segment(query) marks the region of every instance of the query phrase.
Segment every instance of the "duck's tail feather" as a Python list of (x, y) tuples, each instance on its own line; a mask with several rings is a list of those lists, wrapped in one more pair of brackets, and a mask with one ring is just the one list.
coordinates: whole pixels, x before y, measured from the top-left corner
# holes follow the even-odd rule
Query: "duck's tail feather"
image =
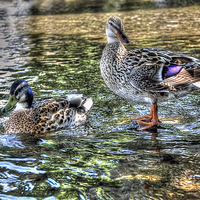
[(89, 111), (90, 113), (91, 108), (92, 110), (93, 104), (92, 98), (88, 98), (84, 100), (82, 104), (83, 109), (84, 109), (86, 115)]
[(75, 94), (77, 94), (77, 89), (73, 89), (68, 95)]
[(193, 83), (193, 85), (199, 88), (200, 88), (200, 81)]
[(90, 112), (91, 108), (92, 110), (93, 102), (91, 98), (86, 98), (88, 99), (84, 99), (82, 102), (81, 106), (78, 108), (76, 110), (75, 125), (78, 126), (83, 124), (84, 123), (85, 123), (87, 117), (86, 116), (87, 113)]
[(91, 109), (93, 105), (93, 102), (91, 98), (84, 98), (82, 94), (76, 94), (70, 93), (67, 97), (68, 102), (69, 100), (70, 107), (81, 108), (81, 110), (84, 110), (84, 113), (87, 114)]
[(81, 106), (82, 104), (83, 99), (83, 95), (81, 94), (71, 94), (67, 96), (67, 100), (69, 101), (70, 107), (74, 107), (77, 108)]

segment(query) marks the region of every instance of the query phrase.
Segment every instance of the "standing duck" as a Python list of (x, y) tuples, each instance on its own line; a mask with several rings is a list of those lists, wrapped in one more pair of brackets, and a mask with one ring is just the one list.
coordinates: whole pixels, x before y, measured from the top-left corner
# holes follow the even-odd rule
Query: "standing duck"
[(177, 54), (163, 49), (151, 48), (143, 48), (127, 51), (123, 44), (124, 43), (129, 43), (130, 41), (125, 34), (124, 25), (123, 27), (122, 20), (118, 17), (114, 16), (109, 19), (106, 31), (108, 43), (103, 51), (100, 66), (101, 74), (108, 87), (116, 94), (123, 98), (136, 103), (151, 103), (151, 108), (150, 113), (151, 114), (136, 118), (140, 130), (144, 130), (152, 127), (160, 123), (157, 113), (157, 103), (165, 101), (172, 100), (182, 97), (200, 88), (200, 64), (197, 59), (184, 55)]
[(5, 113), (16, 106), (9, 119), (5, 125), (5, 133), (8, 134), (16, 133), (33, 134), (41, 135), (55, 131), (68, 128), (74, 125), (80, 125), (86, 121), (86, 115), (91, 109), (93, 104), (92, 99), (88, 98), (88, 99), (84, 98), (81, 94), (77, 94), (77, 90), (74, 90), (68, 95), (64, 97), (47, 97), (43, 98), (33, 99), (33, 93), (30, 88), (28, 84), (25, 80), (16, 80), (12, 85), (10, 91), (10, 98), (7, 104), (1, 111)]

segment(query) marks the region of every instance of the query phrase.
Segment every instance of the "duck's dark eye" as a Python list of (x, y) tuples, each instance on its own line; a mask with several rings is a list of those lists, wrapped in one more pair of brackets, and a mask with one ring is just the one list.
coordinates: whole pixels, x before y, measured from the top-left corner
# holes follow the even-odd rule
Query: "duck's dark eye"
[(111, 27), (113, 24), (111, 21), (110, 23)]

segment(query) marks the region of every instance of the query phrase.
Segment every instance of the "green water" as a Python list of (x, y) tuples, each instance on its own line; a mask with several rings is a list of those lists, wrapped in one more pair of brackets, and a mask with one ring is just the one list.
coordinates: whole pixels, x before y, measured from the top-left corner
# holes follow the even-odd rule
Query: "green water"
[[(149, 131), (137, 131), (136, 124), (129, 119), (149, 113), (150, 105), (136, 105), (126, 101), (114, 95), (108, 88), (101, 77), (99, 67), (102, 51), (106, 44), (105, 28), (109, 17), (116, 15), (122, 18), (126, 32), (131, 41), (125, 48), (130, 49), (138, 47), (159, 47), (200, 58), (200, 6), (177, 7), (180, 3), (175, 5), (149, 8), (145, 0), (143, 5), (133, 4), (129, 1), (123, 4), (116, 5), (109, 11), (113, 4), (99, 4), (99, 6), (93, 6), (95, 1), (88, 1), (83, 10), (77, 9), (81, 6), (76, 0), (73, 6), (75, 14), (64, 11), (58, 14), (45, 10), (41, 11), (46, 1), (41, 1), (33, 7), (34, 15), (23, 14), (15, 16), (11, 15), (17, 9), (21, 12), (20, 8), (11, 6), (11, 2), (4, 1), (2, 5), (7, 9), (1, 11), (0, 26), (0, 107), (6, 104), (11, 83), (19, 78), (27, 80), (34, 94), (34, 98), (49, 96), (63, 96), (73, 89), (93, 99), (94, 105), (85, 125), (72, 129), (56, 132), (41, 138), (19, 135), (4, 135), (3, 128), (8, 115), (0, 118), (1, 127), (0, 132), (0, 199), (86, 199), (90, 200), (125, 199), (199, 199), (200, 193), (200, 144), (199, 139), (200, 125), (200, 100), (198, 92), (172, 102), (166, 102), (159, 105), (159, 114), (162, 124)], [(196, 2), (191, 1), (188, 5)], [(116, 1), (122, 3), (125, 1)]]

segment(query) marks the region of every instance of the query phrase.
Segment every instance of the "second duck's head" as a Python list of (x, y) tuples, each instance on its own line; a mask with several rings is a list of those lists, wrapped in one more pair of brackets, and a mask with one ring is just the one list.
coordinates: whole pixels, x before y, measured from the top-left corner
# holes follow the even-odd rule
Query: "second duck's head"
[(12, 85), (10, 91), (10, 97), (7, 104), (6, 105), (2, 110), (4, 112), (6, 112), (12, 109), (17, 103), (15, 110), (19, 110), (28, 109), (31, 107), (33, 99), (33, 93), (30, 88), (28, 84), (25, 80), (16, 80)]
[(124, 25), (123, 27), (122, 21), (119, 17), (115, 16), (113, 17), (112, 17), (108, 20), (108, 24), (106, 28), (106, 32), (108, 40), (108, 43), (118, 42), (121, 41), (123, 43), (129, 43), (130, 41), (127, 36), (126, 36), (124, 32), (125, 32)]

